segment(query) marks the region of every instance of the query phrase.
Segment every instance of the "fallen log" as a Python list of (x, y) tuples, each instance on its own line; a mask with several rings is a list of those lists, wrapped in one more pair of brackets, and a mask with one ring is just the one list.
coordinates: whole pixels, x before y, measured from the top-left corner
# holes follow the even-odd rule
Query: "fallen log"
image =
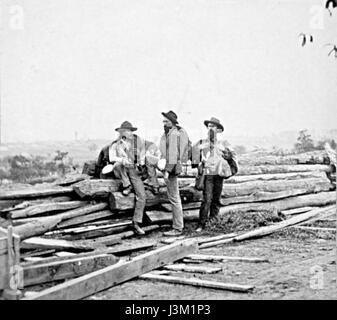
[(38, 188), (27, 188), (16, 190), (4, 191), (0, 192), (0, 200), (9, 200), (18, 199), (37, 198), (51, 196), (68, 195), (72, 195), (73, 191), (72, 187), (65, 187), (51, 186), (43, 188), (41, 186)]
[(220, 272), (223, 269), (219, 267), (198, 266), (194, 266), (182, 264), (171, 264), (163, 267), (166, 270), (180, 272), (198, 273), (207, 274), (212, 274)]
[[(131, 195), (125, 196), (119, 192), (112, 192), (109, 196), (109, 208), (112, 210), (124, 210), (133, 209), (135, 205), (135, 197), (134, 193), (130, 194)], [(146, 190), (146, 207), (152, 207), (156, 205), (169, 202), (166, 191), (161, 191), (158, 195), (154, 195), (150, 190)], [(196, 202), (201, 201), (202, 197), (202, 193), (191, 187), (180, 189), (180, 196), (183, 203), (192, 202)]]
[(222, 206), (226, 206), (236, 204), (252, 203), (259, 202), (264, 202), (276, 200), (285, 199), (291, 197), (314, 193), (314, 190), (318, 190), (316, 186), (312, 186), (312, 188), (302, 189), (290, 189), (281, 191), (273, 192), (257, 191), (254, 193), (249, 195), (243, 196), (232, 197), (228, 198), (222, 197), (220, 200)]
[[(75, 226), (90, 222), (104, 218), (109, 217), (114, 217), (112, 216), (116, 215), (109, 210), (98, 211), (97, 209), (98, 212), (94, 212), (94, 213), (87, 212), (83, 215), (77, 216), (62, 222), (56, 227), (59, 229), (66, 228)], [(105, 203), (99, 205), (100, 209), (98, 210), (102, 210), (101, 208), (105, 209), (109, 205)]]
[(232, 211), (250, 211), (273, 210), (275, 209), (279, 212), (283, 210), (292, 209), (308, 206), (318, 207), (330, 205), (336, 203), (336, 193), (332, 191), (330, 192), (323, 192), (315, 194), (302, 195), (294, 197), (287, 198), (279, 200), (275, 200), (268, 202), (246, 203), (229, 205), (225, 207), (220, 208), (219, 214), (222, 215)]
[(243, 285), (233, 284), (214, 281), (205, 280), (194, 278), (184, 278), (171, 276), (161, 275), (151, 273), (147, 273), (139, 277), (140, 279), (145, 280), (153, 280), (176, 284), (189, 285), (208, 288), (225, 290), (241, 292), (248, 292), (252, 290), (255, 286)]
[[(172, 212), (156, 211), (146, 211), (145, 215), (149, 220), (152, 223), (164, 223), (172, 221)], [(195, 210), (190, 210), (192, 211), (183, 211), (183, 217), (185, 221), (191, 221), (198, 220), (199, 218), (199, 211)]]
[(126, 281), (137, 277), (152, 270), (180, 259), (196, 250), (196, 243), (192, 241), (184, 241), (179, 243), (166, 246), (160, 248), (138, 256), (132, 260), (116, 264), (88, 274), (42, 291), (35, 295), (23, 299), (28, 300), (40, 300), (44, 299), (49, 300), (68, 300), (81, 299)]
[(224, 184), (231, 183), (240, 183), (254, 181), (262, 181), (285, 180), (295, 180), (313, 178), (326, 178), (327, 176), (325, 171), (306, 171), (302, 172), (298, 172), (276, 173), (263, 174), (243, 175), (237, 175), (224, 180)]
[[(114, 234), (112, 235), (89, 240), (85, 240), (84, 243), (88, 242), (87, 241), (91, 244), (98, 246), (106, 245), (107, 246), (115, 244), (119, 242), (123, 239), (129, 238), (136, 235), (134, 231), (130, 230), (130, 231), (123, 232), (118, 234)], [(145, 227), (141, 228), (147, 233), (158, 229), (161, 227), (158, 225), (152, 225), (150, 226)]]
[(35, 237), (33, 237), (23, 241), (21, 244), (21, 248), (24, 249), (47, 249), (64, 250), (87, 251), (92, 251), (93, 247), (89, 246), (86, 244), (84, 244), (79, 241), (68, 241), (60, 239), (51, 239)]
[(31, 222), (21, 225), (13, 227), (13, 232), (18, 235), (20, 236), (21, 240), (31, 237), (41, 235), (54, 228), (61, 220), (59, 217), (55, 217), (51, 216), (52, 217), (43, 217)]
[(130, 229), (131, 224), (127, 224), (129, 225), (119, 226), (114, 226), (104, 229), (92, 230), (86, 231), (79, 233), (73, 233), (62, 236), (62, 239), (71, 240), (94, 239), (92, 238), (103, 237), (113, 235), (118, 235), (124, 232), (129, 229)]
[(70, 197), (68, 196), (59, 196), (55, 197), (48, 197), (40, 199), (28, 200), (22, 202), (18, 200), (14, 201), (19, 201), (18, 204), (14, 205), (14, 206), (3, 209), (2, 212), (9, 212), (22, 209), (25, 209), (32, 206), (37, 205), (49, 203), (64, 202), (68, 202), (74, 200)]
[(82, 199), (85, 198), (95, 199), (96, 198), (107, 198), (111, 192), (115, 192), (119, 190), (122, 185), (121, 180), (113, 179), (94, 179), (88, 180), (81, 181), (77, 183), (72, 186), (77, 195), (81, 197)]
[(286, 173), (303, 172), (308, 172), (312, 171), (319, 172), (317, 171), (324, 172), (331, 172), (332, 170), (331, 166), (327, 165), (321, 165), (317, 164), (307, 165), (300, 164), (298, 165), (271, 165), (249, 166), (240, 166), (237, 176), (246, 175), (251, 175), (274, 174)]
[(85, 180), (90, 180), (92, 177), (86, 174), (70, 174), (62, 178), (57, 179), (54, 183), (60, 186), (68, 186), (79, 182)]
[(81, 207), (85, 206), (88, 202), (78, 201), (70, 201), (66, 202), (46, 203), (45, 203), (29, 207), (25, 209), (18, 210), (11, 212), (11, 218), (13, 219), (29, 217), (53, 212), (57, 212), (64, 211)]
[(254, 181), (246, 182), (235, 184), (226, 184), (223, 189), (222, 193), (222, 197), (228, 198), (232, 197), (245, 196), (254, 194), (259, 191), (267, 192), (271, 193), (276, 192), (292, 190), (301, 189), (307, 190), (306, 194), (307, 193), (312, 193), (317, 192), (328, 191), (332, 188), (330, 181), (327, 177), (322, 178), (315, 178), (296, 180), (288, 180)]
[(90, 213), (91, 213), (106, 209), (108, 207), (107, 203), (99, 203), (95, 204), (86, 206), (76, 209), (65, 212), (58, 215), (61, 219), (62, 221), (86, 215)]
[(309, 152), (298, 154), (284, 156), (266, 155), (259, 156), (247, 154), (241, 156), (238, 161), (240, 165), (285, 165), (308, 164), (330, 164), (328, 158), (320, 151)]
[(81, 258), (68, 258), (68, 260), (64, 260), (56, 262), (50, 263), (43, 263), (28, 266), (24, 266), (23, 270), (24, 276), (24, 283), (25, 287), (33, 285), (45, 283), (60, 280), (64, 280), (81, 276), (85, 274), (90, 273), (103, 268), (116, 264), (118, 260), (115, 256), (111, 255), (103, 254), (98, 254), (87, 257)]

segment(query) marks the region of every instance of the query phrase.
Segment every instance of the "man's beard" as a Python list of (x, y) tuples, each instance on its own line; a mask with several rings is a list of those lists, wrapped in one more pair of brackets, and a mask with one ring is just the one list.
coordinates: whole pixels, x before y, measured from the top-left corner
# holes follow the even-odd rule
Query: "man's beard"
[(212, 129), (210, 129), (208, 135), (210, 142), (213, 143), (215, 142), (215, 131)]
[(164, 126), (164, 132), (167, 134), (169, 131), (170, 129), (171, 128), (165, 125)]

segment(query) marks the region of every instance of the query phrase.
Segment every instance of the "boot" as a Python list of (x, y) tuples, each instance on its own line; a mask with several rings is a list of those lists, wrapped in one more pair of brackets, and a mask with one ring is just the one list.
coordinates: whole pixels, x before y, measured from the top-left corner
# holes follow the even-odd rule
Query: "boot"
[(132, 191), (132, 186), (131, 185), (127, 187), (122, 190), (122, 194), (125, 196), (128, 196)]
[(133, 222), (133, 231), (138, 235), (145, 235), (145, 231), (144, 230), (140, 228), (139, 224), (137, 222)]

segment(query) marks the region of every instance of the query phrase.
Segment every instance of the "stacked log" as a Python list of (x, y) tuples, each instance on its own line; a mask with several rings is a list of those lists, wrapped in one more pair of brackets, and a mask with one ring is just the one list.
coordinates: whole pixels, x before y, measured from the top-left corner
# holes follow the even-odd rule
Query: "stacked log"
[[(120, 191), (122, 181), (116, 180), (96, 179), (84, 174), (57, 179), (54, 183), (21, 186), (17, 189), (12, 188), (0, 191), (0, 226), (6, 227), (12, 224), (15, 233), (19, 235), (24, 244), (22, 248), (23, 257), (41, 259), (40, 254), (44, 257), (53, 257), (61, 250), (67, 249), (66, 255), (71, 255), (80, 250), (85, 251), (100, 249), (120, 243), (121, 239), (135, 235), (131, 228), (131, 219), (136, 200), (134, 192), (125, 197)], [(240, 158), (239, 174), (223, 181), (220, 215), (236, 212), (249, 211), (257, 212), (268, 210), (278, 213), (289, 210), (299, 209), (291, 212), (291, 216), (304, 211), (300, 208), (307, 207), (316, 208), (336, 204), (335, 183), (330, 179), (336, 168), (330, 164), (328, 156), (324, 153), (305, 154), (281, 157), (274, 156), (248, 155)], [(160, 224), (171, 223), (172, 215), (164, 180), (159, 178), (160, 187), (159, 194), (154, 194), (146, 188), (146, 223), (151, 225), (144, 227), (149, 232), (158, 229)], [(195, 189), (195, 169), (189, 169), (187, 175), (179, 177), (179, 187), (186, 221), (198, 219), (200, 205), (203, 197), (202, 192)], [(31, 238), (35, 241), (24, 243)]]

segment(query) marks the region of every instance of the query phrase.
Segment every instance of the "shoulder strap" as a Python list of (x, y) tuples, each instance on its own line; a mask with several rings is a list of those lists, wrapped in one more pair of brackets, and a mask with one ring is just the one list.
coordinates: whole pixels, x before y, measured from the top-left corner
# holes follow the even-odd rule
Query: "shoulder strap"
[(138, 163), (137, 152), (138, 151), (137, 148), (137, 144), (138, 136), (136, 135), (134, 135), (134, 164), (137, 164)]

